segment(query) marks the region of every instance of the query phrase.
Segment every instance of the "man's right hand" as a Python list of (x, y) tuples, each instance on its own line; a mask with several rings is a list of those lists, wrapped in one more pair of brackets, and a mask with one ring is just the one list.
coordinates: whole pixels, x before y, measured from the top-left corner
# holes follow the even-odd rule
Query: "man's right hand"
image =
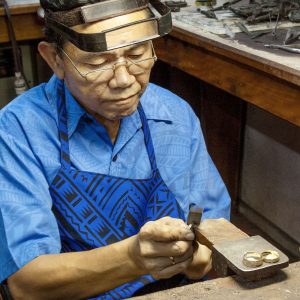
[(135, 236), (134, 241), (129, 249), (129, 254), (132, 259), (143, 272), (143, 273), (152, 275), (156, 279), (169, 278), (181, 272), (185, 271), (192, 261), (193, 257), (193, 246), (194, 234), (186, 224), (182, 220), (169, 217), (164, 217), (164, 218), (146, 223), (141, 229), (139, 233)]
[[(194, 235), (186, 224), (180, 220), (167, 217), (156, 221), (147, 223), (143, 226), (138, 234), (107, 246), (93, 249), (88, 251), (42, 255), (32, 260), (8, 278), (8, 286), (14, 299), (29, 299), (34, 300), (47, 299), (51, 300), (70, 299), (86, 299), (104, 293), (121, 285), (135, 280), (144, 274), (150, 274), (156, 278), (168, 278), (180, 272), (185, 271), (192, 261), (193, 253), (192, 243)], [(170, 256), (174, 257), (175, 264), (173, 265)]]

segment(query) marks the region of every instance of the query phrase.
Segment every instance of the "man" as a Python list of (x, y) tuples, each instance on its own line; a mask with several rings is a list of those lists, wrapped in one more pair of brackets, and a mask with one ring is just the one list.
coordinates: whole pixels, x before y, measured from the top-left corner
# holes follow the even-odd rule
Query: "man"
[(15, 299), (117, 299), (130, 297), (147, 284), (182, 273), (193, 279), (201, 278), (210, 270), (211, 254), (207, 247), (194, 242), (194, 235), (185, 222), (190, 204), (195, 204), (204, 208), (204, 218), (229, 218), (230, 201), (225, 187), (206, 150), (198, 119), (186, 102), (173, 94), (148, 82), (156, 57), (151, 40), (167, 33), (171, 30), (170, 13), (161, 2), (143, 0), (73, 1), (40, 1), (45, 10), (47, 42), (39, 43), (39, 51), (55, 74), (48, 83), (34, 88), (15, 100), (0, 112), (0, 281), (6, 283)]

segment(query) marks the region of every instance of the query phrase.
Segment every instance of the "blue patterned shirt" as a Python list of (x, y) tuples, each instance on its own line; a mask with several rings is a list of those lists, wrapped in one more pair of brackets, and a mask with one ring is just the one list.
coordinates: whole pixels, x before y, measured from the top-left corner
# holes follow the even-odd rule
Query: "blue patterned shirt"
[[(49, 82), (34, 88), (14, 100), (0, 111), (0, 282), (6, 278), (39, 255), (60, 253), (61, 247), (57, 223), (52, 211), (52, 202), (49, 191), (49, 187), (60, 167), (60, 143), (58, 134), (57, 97), (56, 87), (58, 80), (54, 75)], [(205, 208), (203, 218), (229, 218), (230, 208), (230, 200), (226, 189), (206, 149), (198, 118), (187, 103), (177, 96), (162, 88), (149, 84), (141, 99), (151, 132), (158, 166), (162, 177), (187, 216), (189, 204), (194, 203)], [(140, 118), (137, 111), (122, 120), (116, 143), (113, 145), (104, 127), (98, 123), (78, 104), (66, 87), (65, 89), (70, 145), (71, 160), (74, 167), (83, 171), (107, 174), (114, 176), (138, 179), (150, 178), (151, 168), (144, 141)]]

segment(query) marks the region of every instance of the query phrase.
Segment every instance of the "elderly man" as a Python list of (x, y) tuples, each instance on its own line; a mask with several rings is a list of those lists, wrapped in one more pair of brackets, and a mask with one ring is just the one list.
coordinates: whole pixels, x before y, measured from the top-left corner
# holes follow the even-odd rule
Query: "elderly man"
[(194, 279), (202, 278), (210, 269), (211, 254), (208, 248), (194, 241), (194, 234), (185, 222), (191, 203), (204, 208), (203, 218), (229, 218), (230, 201), (225, 187), (207, 152), (198, 120), (188, 104), (173, 94), (148, 82), (156, 57), (151, 40), (171, 31), (170, 12), (161, 2), (148, 0), (60, 1), (42, 0), (41, 4), (45, 10), (46, 34), (48, 41), (39, 43), (39, 52), (55, 73), (48, 83), (34, 88), (13, 101), (0, 112), (0, 281), (7, 286), (15, 299), (113, 299), (128, 298), (150, 283), (154, 284), (178, 274)]

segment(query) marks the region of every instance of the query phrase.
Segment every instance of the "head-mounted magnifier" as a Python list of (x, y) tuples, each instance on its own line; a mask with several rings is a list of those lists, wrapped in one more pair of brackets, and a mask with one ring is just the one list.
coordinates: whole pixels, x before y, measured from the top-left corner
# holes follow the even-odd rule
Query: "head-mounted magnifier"
[[(62, 36), (64, 38), (68, 40), (80, 49), (87, 52), (102, 52), (131, 45), (160, 37), (165, 35), (171, 31), (172, 25), (171, 13), (169, 8), (157, 0), (107, 0), (92, 4), (78, 7), (69, 11), (59, 11), (45, 10), (45, 20), (46, 26)], [(136, 12), (138, 11), (144, 11), (143, 17), (135, 19), (131, 22), (116, 26), (112, 28), (95, 33), (83, 33), (75, 31), (71, 27), (81, 24), (86, 24)], [(136, 33), (126, 36), (127, 33), (133, 31)], [(123, 39), (124, 35), (128, 38)]]

